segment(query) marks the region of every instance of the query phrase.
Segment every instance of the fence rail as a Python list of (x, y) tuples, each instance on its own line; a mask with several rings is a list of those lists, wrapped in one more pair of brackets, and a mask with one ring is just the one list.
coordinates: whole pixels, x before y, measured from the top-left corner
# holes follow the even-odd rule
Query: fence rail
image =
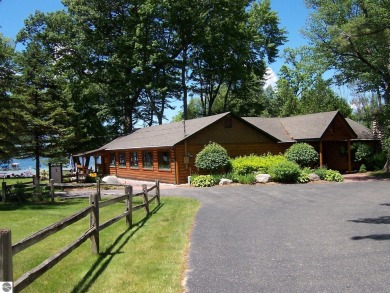
[[(159, 206), (160, 204), (160, 196), (159, 181), (156, 180), (155, 185), (150, 188), (143, 184), (141, 193), (133, 194), (133, 190), (132, 186), (125, 186), (125, 195), (104, 201), (100, 201), (100, 183), (97, 184), (97, 192), (90, 196), (90, 202), (89, 206), (64, 219), (44, 228), (39, 231), (12, 245), (11, 234), (11, 230), (0, 229), (0, 282), (11, 282), (13, 279), (13, 256), (27, 248), (35, 245), (49, 236), (54, 234), (88, 216), (90, 216), (90, 225), (89, 229), (74, 241), (33, 269), (25, 273), (14, 282), (14, 292), (19, 292), (28, 286), (43, 274), (54, 266), (64, 258), (88, 239), (91, 239), (91, 252), (96, 254), (99, 253), (99, 232), (122, 219), (126, 217), (126, 225), (132, 228), (132, 213), (139, 209), (144, 208), (147, 215), (149, 214), (149, 204), (156, 199)], [(102, 224), (99, 224), (99, 217), (100, 209), (119, 202), (125, 200), (125, 211)], [(132, 201), (134, 196), (142, 196), (144, 203), (133, 207)], [(155, 195), (149, 199), (147, 193), (155, 189)]]
[(31, 176), (32, 181), (25, 182), (21, 182), (14, 184), (7, 184), (7, 182), (2, 181), (2, 195), (1, 193), (3, 203), (7, 201), (7, 198), (11, 196), (16, 193), (18, 188), (23, 188), (23, 192), (28, 192), (28, 191), (32, 192), (38, 187), (47, 188), (50, 186), (46, 184), (36, 184), (35, 181), (35, 176), (33, 176), (32, 178)]

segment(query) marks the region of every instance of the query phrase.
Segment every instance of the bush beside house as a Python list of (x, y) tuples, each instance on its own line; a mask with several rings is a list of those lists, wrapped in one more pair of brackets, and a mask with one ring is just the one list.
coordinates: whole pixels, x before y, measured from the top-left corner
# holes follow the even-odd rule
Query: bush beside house
[[(291, 147), (287, 150), (285, 155), (280, 155), (265, 154), (261, 156), (253, 155), (237, 157), (233, 159), (229, 159), (227, 152), (223, 147), (215, 143), (211, 142), (196, 156), (196, 166), (201, 171), (211, 173), (207, 175), (193, 175), (191, 184), (196, 187), (207, 187), (215, 185), (219, 183), (221, 179), (228, 179), (234, 182), (244, 184), (252, 184), (256, 182), (256, 175), (263, 174), (270, 174), (272, 181), (284, 183), (306, 183), (314, 179), (313, 178), (329, 181), (334, 181), (338, 182), (343, 181), (343, 176), (337, 171), (324, 168), (314, 169), (307, 167), (314, 164), (318, 158), (318, 153), (310, 145), (302, 143), (296, 144)], [(227, 170), (230, 166), (231, 172), (227, 173), (219, 172), (222, 170)]]

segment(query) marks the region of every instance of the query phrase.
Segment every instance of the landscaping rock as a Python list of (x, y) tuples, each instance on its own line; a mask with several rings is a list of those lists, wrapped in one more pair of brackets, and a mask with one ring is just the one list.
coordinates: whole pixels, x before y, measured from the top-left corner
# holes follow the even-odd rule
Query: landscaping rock
[(109, 184), (120, 184), (120, 183), (117, 177), (115, 176), (107, 176), (103, 177), (102, 181)]
[(259, 183), (268, 183), (270, 181), (271, 177), (269, 174), (260, 174), (256, 176), (256, 182)]
[(230, 185), (233, 181), (229, 179), (225, 179), (223, 178), (221, 179), (220, 180), (219, 185), (221, 186), (226, 185)]
[(320, 177), (316, 174), (312, 173), (308, 175), (308, 176), (311, 182), (312, 181), (319, 181), (320, 179)]

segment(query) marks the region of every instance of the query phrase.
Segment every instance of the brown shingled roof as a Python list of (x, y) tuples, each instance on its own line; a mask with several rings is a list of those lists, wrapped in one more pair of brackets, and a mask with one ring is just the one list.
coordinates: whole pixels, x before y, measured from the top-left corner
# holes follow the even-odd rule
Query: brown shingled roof
[(252, 117), (244, 117), (243, 119), (257, 128), (270, 135), (274, 137), (281, 142), (295, 142), (295, 141), (289, 134), (286, 130), (282, 123), (282, 118), (274, 118)]
[[(326, 112), (303, 115), (281, 118), (246, 117), (243, 119), (265, 132), (266, 132), (283, 142), (291, 142), (305, 140), (317, 140), (321, 138), (337, 115), (339, 115), (344, 119), (339, 113), (338, 111), (329, 111), (331, 112)], [(362, 125), (348, 118), (345, 120), (351, 130), (351, 132), (356, 134), (356, 139), (367, 139), (371, 140), (375, 139), (371, 131)]]
[(368, 128), (362, 125), (355, 121), (348, 118), (345, 119), (357, 135), (357, 140), (374, 140), (375, 138), (373, 132)]
[(205, 117), (195, 119), (185, 120), (185, 126), (186, 136), (184, 134), (184, 125), (183, 121), (153, 126), (140, 129), (128, 135), (116, 139), (102, 147), (101, 149), (110, 150), (114, 150), (138, 148), (161, 147), (170, 147), (182, 141), (185, 137), (188, 137), (226, 116), (229, 115), (229, 111), (221, 114)]
[[(139, 129), (128, 135), (116, 139), (107, 144), (95, 151), (104, 150), (114, 150), (144, 148), (155, 147), (170, 147), (175, 145), (190, 136), (230, 114), (231, 113), (227, 112), (221, 114), (200, 118), (188, 120), (185, 121), (185, 128), (186, 136), (184, 133), (184, 121), (148, 127)], [(301, 140), (313, 140), (320, 139), (336, 116), (341, 114), (337, 111), (319, 113), (281, 118), (274, 118), (252, 117), (237, 118), (247, 123), (280, 142), (295, 142)], [(346, 119), (347, 124), (349, 124), (352, 133), (356, 133), (358, 139), (374, 139), (371, 131), (358, 123), (350, 119)]]

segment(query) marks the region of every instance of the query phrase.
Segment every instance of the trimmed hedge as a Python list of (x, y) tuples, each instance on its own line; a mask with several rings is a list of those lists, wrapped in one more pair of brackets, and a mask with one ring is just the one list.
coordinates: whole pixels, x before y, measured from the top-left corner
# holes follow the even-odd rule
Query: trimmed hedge
[(215, 142), (211, 142), (203, 148), (196, 156), (195, 162), (195, 166), (200, 170), (207, 171), (214, 173), (224, 170), (229, 164), (229, 157), (227, 152), (225, 148)]
[(272, 179), (273, 180), (279, 182), (290, 183), (294, 183), (298, 182), (298, 179), (300, 179), (301, 173), (300, 167), (297, 163), (289, 161), (284, 161), (275, 165), (270, 168), (269, 173)]

